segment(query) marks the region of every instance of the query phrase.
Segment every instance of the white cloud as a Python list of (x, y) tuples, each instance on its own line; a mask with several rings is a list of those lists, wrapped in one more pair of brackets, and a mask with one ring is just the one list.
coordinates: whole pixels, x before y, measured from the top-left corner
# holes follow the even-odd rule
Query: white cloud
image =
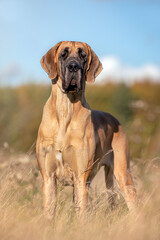
[(0, 84), (5, 85), (14, 85), (14, 82), (16, 82), (18, 78), (19, 78), (21, 74), (21, 70), (19, 66), (19, 65), (12, 63), (14, 64), (10, 64), (6, 65), (3, 69), (0, 69)]
[(15, 76), (15, 75), (19, 74), (20, 70), (18, 65), (14, 64), (7, 64), (9, 65), (5, 66), (6, 67), (2, 69), (0, 75), (1, 78), (7, 78), (11, 76)]
[(141, 81), (148, 78), (149, 79), (150, 79), (153, 81), (159, 81), (160, 83), (160, 65), (159, 67), (152, 64), (148, 64), (141, 67), (134, 67), (122, 64), (119, 60), (119, 59), (114, 56), (107, 56), (109, 57), (102, 58), (101, 61), (103, 66), (103, 70), (99, 76), (97, 77), (96, 82), (98, 84), (103, 84), (110, 80), (116, 82), (124, 82), (128, 84), (132, 84), (135, 81)]

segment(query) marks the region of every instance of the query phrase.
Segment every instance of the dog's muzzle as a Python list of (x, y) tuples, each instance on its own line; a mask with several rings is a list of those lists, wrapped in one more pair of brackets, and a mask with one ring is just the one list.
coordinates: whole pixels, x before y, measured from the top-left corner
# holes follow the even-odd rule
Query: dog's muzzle
[(73, 60), (69, 62), (66, 66), (65, 75), (63, 85), (62, 85), (64, 90), (66, 93), (71, 92), (76, 92), (78, 93), (82, 88), (82, 70), (80, 65), (77, 60)]
[(80, 69), (80, 65), (77, 63), (79, 62), (73, 61), (71, 62), (67, 65), (67, 67), (69, 70), (69, 72), (74, 73), (75, 73)]

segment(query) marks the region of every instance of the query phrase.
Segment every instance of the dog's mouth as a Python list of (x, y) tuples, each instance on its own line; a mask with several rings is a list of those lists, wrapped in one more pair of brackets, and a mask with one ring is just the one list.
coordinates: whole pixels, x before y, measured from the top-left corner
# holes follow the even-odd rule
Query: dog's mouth
[(74, 60), (67, 62), (66, 66), (64, 69), (62, 66), (62, 86), (65, 93), (77, 93), (81, 92), (82, 88), (83, 70), (79, 63), (76, 60), (72, 61)]
[(68, 87), (66, 88), (65, 89), (65, 93), (77, 93), (81, 90), (80, 89), (77, 84), (77, 82), (75, 78), (72, 78)]

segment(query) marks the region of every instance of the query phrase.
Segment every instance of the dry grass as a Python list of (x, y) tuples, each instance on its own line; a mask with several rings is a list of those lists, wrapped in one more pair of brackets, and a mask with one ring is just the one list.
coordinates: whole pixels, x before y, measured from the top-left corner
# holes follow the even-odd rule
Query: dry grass
[[(59, 185), (59, 194), (55, 221), (51, 223), (46, 222), (43, 215), (42, 204), (42, 182), (34, 156), (8, 154), (1, 151), (0, 154), (0, 239), (5, 240), (27, 240), (40, 239), (38, 240), (57, 239), (118, 239), (160, 239), (160, 189), (159, 185), (160, 179), (160, 159), (156, 158), (146, 162), (141, 159), (140, 167), (132, 164), (132, 170), (135, 177), (135, 182), (137, 187), (140, 203), (136, 213), (134, 214), (129, 213), (123, 200), (117, 189), (114, 189), (118, 196), (117, 201), (117, 205), (112, 211), (109, 207), (107, 199), (107, 192), (98, 186), (102, 186), (102, 180), (99, 181), (96, 188), (94, 183), (90, 192), (88, 208), (86, 218), (80, 222), (76, 219), (74, 206), (71, 198), (72, 189), (63, 187)], [(143, 167), (141, 162), (144, 162)]]

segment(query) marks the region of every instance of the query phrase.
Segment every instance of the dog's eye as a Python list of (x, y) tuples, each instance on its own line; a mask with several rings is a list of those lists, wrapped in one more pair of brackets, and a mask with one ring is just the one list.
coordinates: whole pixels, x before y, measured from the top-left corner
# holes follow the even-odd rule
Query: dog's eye
[(68, 56), (68, 48), (64, 49), (61, 53), (61, 57), (65, 60)]
[(87, 54), (80, 48), (78, 52), (80, 58), (85, 61), (87, 60)]

